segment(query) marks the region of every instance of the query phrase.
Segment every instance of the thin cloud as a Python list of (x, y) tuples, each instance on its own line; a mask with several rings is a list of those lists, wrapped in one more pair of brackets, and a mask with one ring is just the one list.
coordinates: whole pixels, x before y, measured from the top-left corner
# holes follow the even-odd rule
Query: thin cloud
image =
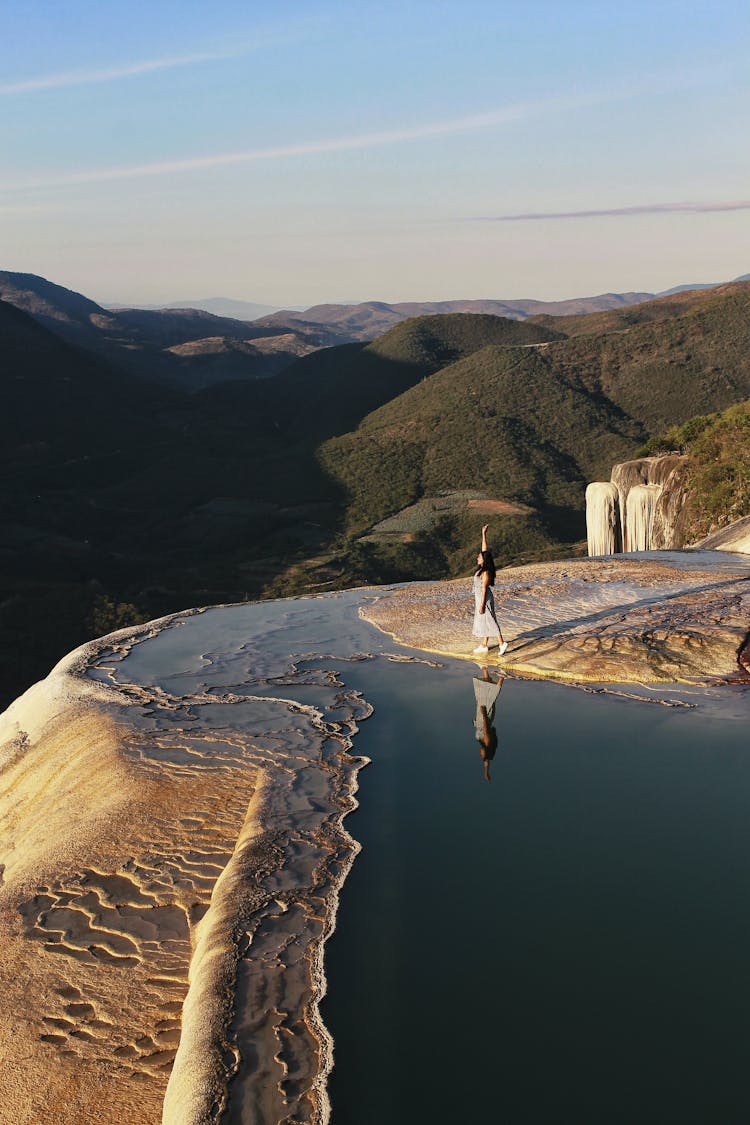
[(673, 202), (646, 204), (615, 208), (568, 211), (517, 213), (493, 216), (476, 216), (469, 220), (473, 222), (506, 222), (558, 220), (673, 213), (704, 213), (727, 212), (750, 210), (750, 200), (732, 200), (728, 201), (696, 202)]
[[(622, 86), (605, 91), (592, 91), (514, 104), (464, 117), (430, 122), (419, 125), (342, 137), (320, 139), (241, 151), (122, 166), (83, 169), (16, 183), (5, 181), (4, 189), (10, 192), (35, 190), (182, 173), (255, 162), (366, 149), (434, 137), (463, 134), (513, 122), (545, 117), (613, 103), (633, 98), (632, 86)], [(674, 74), (641, 83), (638, 92), (655, 94), (666, 88), (674, 90), (690, 83), (682, 74)], [(138, 68), (185, 65), (190, 62), (231, 57), (227, 54), (206, 54), (134, 64)], [(562, 212), (559, 216), (525, 215), (494, 217), (494, 222), (547, 217), (574, 217)], [(474, 217), (476, 221), (493, 221), (493, 217)], [(109, 78), (114, 71), (97, 72)], [(0, 87), (1, 92), (10, 87)]]
[(224, 60), (231, 57), (235, 57), (244, 52), (232, 51), (211, 53), (205, 52), (130, 63), (115, 67), (84, 71), (73, 71), (44, 76), (13, 83), (0, 85), (0, 95), (7, 95), (23, 93), (102, 82), (136, 76), (155, 71), (189, 65), (202, 62)]
[(367, 133), (353, 136), (317, 140), (292, 144), (144, 164), (87, 170), (63, 175), (54, 179), (28, 183), (28, 187), (37, 187), (87, 183), (155, 176), (298, 156), (314, 155), (363, 149), (417, 139), (462, 132), (516, 119), (522, 115), (520, 111), (506, 110), (496, 113), (446, 122), (432, 123), (413, 128)]
[(241, 57), (251, 52), (273, 44), (277, 37), (263, 32), (251, 42), (221, 50), (196, 52), (131, 62), (108, 67), (55, 73), (9, 83), (0, 84), (0, 95), (13, 95), (66, 87), (106, 82), (124, 78), (135, 77), (157, 71), (183, 67), (201, 63), (221, 61)]
[(465, 133), (542, 115), (546, 113), (572, 110), (612, 100), (613, 95), (603, 96), (599, 94), (550, 99), (514, 105), (465, 117), (426, 123), (418, 126), (366, 133), (350, 136), (315, 140), (271, 147), (142, 164), (90, 169), (72, 172), (53, 177), (5, 185), (11, 190), (26, 190), (175, 174), (199, 170), (300, 156), (315, 155), (366, 149), (434, 137)]

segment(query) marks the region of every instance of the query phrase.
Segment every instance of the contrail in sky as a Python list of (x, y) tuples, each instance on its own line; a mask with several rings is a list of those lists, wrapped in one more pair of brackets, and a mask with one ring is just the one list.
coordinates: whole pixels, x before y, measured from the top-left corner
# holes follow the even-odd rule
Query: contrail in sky
[[(632, 97), (632, 88), (572, 94), (518, 103), (472, 115), (341, 137), (324, 138), (232, 152), (196, 156), (138, 164), (82, 169), (14, 183), (6, 180), (4, 190), (12, 192), (159, 176), (294, 157), (360, 150), (423, 139), (468, 133), (508, 123), (573, 112), (589, 107), (605, 105)], [(141, 69), (183, 65), (195, 61), (231, 57), (226, 54), (204, 54), (135, 64), (126, 71), (134, 74)], [(638, 92), (658, 93), (663, 82), (675, 89), (675, 77), (660, 76), (659, 81), (641, 85)], [(494, 222), (547, 217), (573, 217), (574, 213), (561, 213), (557, 216), (533, 214), (495, 217)], [(114, 71), (89, 72), (89, 81), (96, 72), (103, 78), (113, 76)], [(61, 84), (74, 76), (58, 75), (54, 81)], [(475, 216), (475, 221), (493, 221), (489, 215), (485, 220)], [(52, 83), (54, 79), (39, 79), (35, 81)], [(0, 87), (0, 92), (8, 92), (12, 87)]]
[(240, 47), (212, 52), (198, 52), (182, 55), (171, 56), (122, 64), (117, 66), (57, 73), (9, 83), (0, 83), (0, 95), (10, 95), (103, 82), (142, 75), (151, 72), (192, 65), (197, 63), (219, 61), (239, 57), (268, 44), (268, 38), (264, 35), (263, 42), (255, 41)]
[(728, 212), (750, 210), (750, 200), (731, 200), (727, 201), (697, 202), (673, 202), (646, 204), (603, 209), (588, 209), (572, 211), (516, 213), (493, 216), (477, 216), (467, 220), (473, 222), (502, 222), (535, 221), (635, 215), (673, 213), (699, 213)]
[(431, 122), (409, 127), (363, 133), (357, 135), (308, 141), (242, 151), (131, 165), (87, 169), (5, 186), (11, 190), (23, 190), (149, 177), (291, 157), (351, 151), (427, 138), (460, 134), (542, 115), (549, 112), (563, 112), (611, 101), (620, 95), (584, 94), (517, 104), (465, 117)]
[(53, 179), (28, 183), (30, 187), (86, 183), (154, 176), (289, 157), (348, 151), (430, 137), (464, 132), (490, 125), (519, 119), (525, 116), (523, 106), (486, 114), (443, 122), (435, 122), (415, 127), (374, 132), (351, 136), (316, 140), (242, 151), (133, 165), (86, 170), (64, 174)]

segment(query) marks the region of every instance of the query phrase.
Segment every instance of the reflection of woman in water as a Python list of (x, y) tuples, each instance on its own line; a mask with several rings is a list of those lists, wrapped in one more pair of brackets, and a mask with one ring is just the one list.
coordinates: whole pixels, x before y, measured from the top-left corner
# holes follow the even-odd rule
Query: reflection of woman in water
[(506, 651), (508, 646), (504, 640), (496, 617), (492, 587), (495, 581), (496, 570), (493, 557), (488, 547), (487, 536), (488, 524), (482, 527), (482, 545), (477, 557), (477, 567), (473, 579), (473, 588), (475, 599), (475, 612), (472, 635), (480, 639), (479, 645), (474, 649), (474, 653), (483, 654), (488, 652), (490, 638), (497, 638), (498, 648), (498, 656), (502, 656)]
[(482, 667), (482, 679), (475, 677), (473, 681), (476, 703), (475, 736), (480, 745), (480, 754), (484, 763), (485, 780), (490, 781), (490, 762), (494, 757), (497, 749), (498, 739), (494, 724), (496, 702), (503, 684), (503, 676), (499, 677), (498, 681), (493, 681), (490, 676), (487, 667)]

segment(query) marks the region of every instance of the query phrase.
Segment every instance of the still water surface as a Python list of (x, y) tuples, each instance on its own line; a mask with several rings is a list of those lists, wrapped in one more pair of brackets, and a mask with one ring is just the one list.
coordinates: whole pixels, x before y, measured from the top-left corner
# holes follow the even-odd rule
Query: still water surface
[(728, 695), (734, 713), (723, 717), (595, 696), (552, 684), (505, 680), (495, 706), (497, 747), (487, 779), (475, 728), (474, 666), (454, 661), (440, 669), (377, 660), (345, 668), (346, 686), (359, 688), (376, 709), (355, 740), (354, 752), (374, 759), (360, 775), (360, 808), (346, 823), (363, 848), (343, 889), (336, 933), (325, 947), (329, 993), (321, 1010), (335, 1040), (336, 1061), (331, 1083), (334, 1125), (464, 1122), (715, 1125), (750, 1121), (750, 740), (741, 713), (748, 700)]

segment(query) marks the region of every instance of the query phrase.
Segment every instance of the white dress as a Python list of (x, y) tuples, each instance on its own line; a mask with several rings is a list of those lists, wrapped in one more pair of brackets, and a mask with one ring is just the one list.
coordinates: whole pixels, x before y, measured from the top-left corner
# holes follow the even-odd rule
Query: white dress
[(500, 629), (496, 618), (492, 588), (488, 586), (485, 602), (485, 610), (483, 615), (480, 611), (482, 600), (482, 575), (475, 574), (473, 580), (473, 587), (475, 599), (475, 612), (472, 635), (476, 637), (500, 638)]
[(476, 703), (475, 734), (477, 741), (483, 742), (485, 735), (484, 718), (482, 714), (482, 708), (486, 711), (488, 722), (491, 726), (494, 720), (496, 702), (502, 686), (502, 682), (486, 681), (482, 679), (474, 678), (473, 680)]

